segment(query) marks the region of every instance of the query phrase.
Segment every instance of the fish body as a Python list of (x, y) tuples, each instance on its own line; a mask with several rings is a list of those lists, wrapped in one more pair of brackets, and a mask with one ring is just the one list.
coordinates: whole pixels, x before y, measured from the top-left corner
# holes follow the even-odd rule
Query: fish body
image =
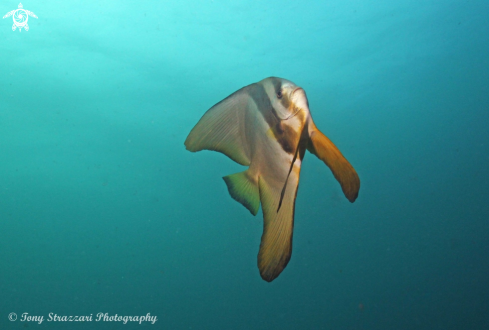
[(231, 196), (246, 207), (255, 216), (262, 205), (264, 226), (258, 257), (258, 266), (262, 278), (271, 283), (285, 268), (291, 258), (295, 202), (299, 182), (301, 165), (306, 149), (325, 162), (339, 182), (346, 197), (352, 202), (357, 198), (360, 185), (359, 177), (354, 169), (332, 142), (318, 130), (312, 119), (307, 98), (304, 90), (288, 80), (274, 77), (270, 77), (242, 88), (215, 105), (207, 111), (190, 133), (185, 142), (186, 149), (193, 152), (205, 149), (222, 152), (236, 162), (249, 168), (245, 171), (223, 177)]

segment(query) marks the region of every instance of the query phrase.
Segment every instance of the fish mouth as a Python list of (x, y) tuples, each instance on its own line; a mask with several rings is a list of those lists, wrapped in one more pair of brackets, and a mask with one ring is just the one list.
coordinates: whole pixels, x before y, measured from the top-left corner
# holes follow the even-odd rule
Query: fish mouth
[[(275, 110), (273, 112), (276, 118), (281, 121), (285, 121), (297, 115), (302, 109), (302, 108), (294, 106), (293, 113), (283, 118), (282, 118), (277, 114)], [(300, 87), (298, 87), (288, 94), (289, 101), (290, 100), (292, 100), (294, 93), (300, 90), (305, 91)], [(293, 102), (292, 103), (293, 105)]]
[(299, 90), (305, 91), (302, 89), (304, 88), (299, 87), (295, 88), (292, 92), (291, 95), (292, 97), (295, 93), (296, 92)]
[[(302, 109), (298, 107), (295, 107), (294, 112), (290, 115), (283, 119), (281, 120), (287, 120), (294, 117), (295, 116), (299, 113)], [(295, 93), (299, 90), (304, 92), (303, 88), (299, 87), (296, 87), (290, 94), (289, 100), (290, 99), (292, 99)]]

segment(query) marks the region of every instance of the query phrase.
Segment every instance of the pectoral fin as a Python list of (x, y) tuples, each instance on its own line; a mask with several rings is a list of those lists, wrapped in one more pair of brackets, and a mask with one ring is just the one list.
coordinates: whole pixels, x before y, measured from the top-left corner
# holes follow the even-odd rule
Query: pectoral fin
[(324, 162), (331, 170), (334, 176), (340, 184), (345, 195), (350, 202), (354, 202), (358, 195), (360, 184), (359, 178), (355, 170), (352, 166), (341, 153), (337, 147), (320, 131), (314, 126), (310, 130), (310, 142), (308, 145), (308, 150)]
[(228, 188), (230, 194), (235, 200), (239, 202), (249, 210), (254, 216), (257, 214), (260, 204), (260, 199), (259, 194), (258, 183), (253, 180), (249, 175), (247, 170), (242, 172), (230, 175), (223, 177), (224, 180)]

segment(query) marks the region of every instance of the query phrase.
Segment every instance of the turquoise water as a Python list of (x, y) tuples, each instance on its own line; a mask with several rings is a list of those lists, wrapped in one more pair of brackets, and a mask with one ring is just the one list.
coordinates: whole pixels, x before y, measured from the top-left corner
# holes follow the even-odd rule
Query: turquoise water
[[(22, 4), (39, 18), (28, 18), (29, 31), (12, 31), (12, 17), (0, 20), (0, 228), (0, 329), (48, 328), (103, 329), (135, 328), (180, 329), (489, 329), (489, 190), (489, 44), (488, 1), (220, 1), (208, 1), (30, 1)], [(312, 154), (305, 154), (296, 206), (293, 256), (280, 278), (269, 284), (261, 279), (256, 264), (262, 228), (262, 215), (253, 216), (230, 197), (221, 177), (244, 170), (224, 155), (208, 151), (189, 153), (182, 142), (207, 109), (239, 88), (269, 76), (277, 76), (291, 80), (306, 90), (312, 114), (318, 127), (333, 141), (358, 171), (362, 184), (357, 202), (349, 204), (328, 168)], [(158, 316), (156, 323), (94, 321), (97, 313)], [(48, 322), (49, 313), (71, 316), (93, 314), (93, 322)], [(45, 317), (42, 323), (21, 321), (22, 313)], [(1, 15), (17, 8), (18, 2), (2, 1)], [(12, 311), (19, 316), (15, 322), (7, 318)]]

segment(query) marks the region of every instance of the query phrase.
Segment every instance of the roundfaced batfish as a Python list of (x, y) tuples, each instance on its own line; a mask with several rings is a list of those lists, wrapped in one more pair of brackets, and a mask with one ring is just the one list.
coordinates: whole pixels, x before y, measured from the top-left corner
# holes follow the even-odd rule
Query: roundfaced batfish
[(191, 131), (185, 142), (187, 150), (194, 152), (206, 149), (221, 152), (236, 162), (249, 168), (245, 171), (223, 177), (232, 198), (248, 209), (255, 216), (261, 203), (264, 220), (264, 227), (258, 257), (258, 267), (262, 278), (269, 283), (279, 276), (291, 258), (295, 202), (298, 188), (301, 165), (306, 149), (320, 159), (328, 166), (339, 183), (347, 199), (352, 203), (357, 198), (360, 186), (360, 180), (355, 170), (338, 149), (315, 125), (311, 116), (305, 91), (290, 81), (273, 76), (240, 89), (209, 109)]

